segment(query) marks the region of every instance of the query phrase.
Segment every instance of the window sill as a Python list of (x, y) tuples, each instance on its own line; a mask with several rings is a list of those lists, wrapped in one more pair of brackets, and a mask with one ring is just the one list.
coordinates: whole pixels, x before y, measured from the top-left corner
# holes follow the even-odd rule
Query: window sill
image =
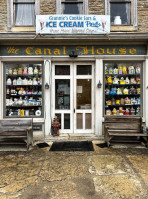
[(35, 32), (36, 31), (36, 27), (12, 27), (11, 30), (13, 32)]
[(137, 27), (133, 26), (124, 26), (118, 25), (120, 26), (117, 25), (115, 26), (111, 26), (111, 32), (128, 32), (137, 31)]

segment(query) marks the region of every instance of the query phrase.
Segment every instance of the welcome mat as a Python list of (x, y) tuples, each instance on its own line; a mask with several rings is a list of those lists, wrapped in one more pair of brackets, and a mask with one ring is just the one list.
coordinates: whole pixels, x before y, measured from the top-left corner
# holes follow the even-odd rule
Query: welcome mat
[(87, 141), (75, 142), (70, 141), (68, 142), (54, 142), (51, 147), (50, 150), (51, 151), (94, 151), (93, 145), (92, 142)]

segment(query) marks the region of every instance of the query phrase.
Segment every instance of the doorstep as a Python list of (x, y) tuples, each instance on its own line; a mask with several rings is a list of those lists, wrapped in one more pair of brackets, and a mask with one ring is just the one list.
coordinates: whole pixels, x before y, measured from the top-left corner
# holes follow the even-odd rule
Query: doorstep
[(45, 141), (57, 142), (64, 141), (89, 141), (100, 140), (104, 140), (104, 136), (100, 136), (92, 134), (61, 134), (63, 135), (55, 136), (49, 135), (45, 137)]

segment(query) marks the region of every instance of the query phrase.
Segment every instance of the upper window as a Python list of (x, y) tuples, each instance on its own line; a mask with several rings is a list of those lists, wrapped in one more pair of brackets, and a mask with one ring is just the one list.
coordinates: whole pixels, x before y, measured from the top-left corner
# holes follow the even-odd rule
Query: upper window
[(111, 19), (111, 25), (121, 25), (136, 26), (137, 24), (137, 0), (106, 0), (106, 14), (110, 15)]
[(13, 5), (14, 3), (14, 25), (17, 26), (34, 26), (35, 22), (35, 0), (14, 0)]
[[(88, 10), (87, 12), (88, 8), (88, 0), (57, 0), (57, 14), (76, 14), (74, 15), (81, 14), (87, 14)], [(60, 5), (59, 3), (60, 1)]]

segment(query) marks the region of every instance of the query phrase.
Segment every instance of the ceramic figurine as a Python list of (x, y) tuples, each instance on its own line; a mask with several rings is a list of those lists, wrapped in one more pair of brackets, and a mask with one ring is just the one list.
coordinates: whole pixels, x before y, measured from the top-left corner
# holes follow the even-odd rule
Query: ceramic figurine
[(113, 74), (113, 68), (111, 66), (109, 69), (109, 74)]
[(29, 66), (31, 67), (28, 67), (28, 73), (29, 75), (33, 75), (33, 67)]
[(141, 94), (141, 89), (139, 88), (137, 88), (137, 94)]
[(128, 77), (126, 77), (125, 83), (128, 84), (130, 84), (130, 81)]
[(111, 115), (111, 110), (109, 109), (106, 110), (106, 115)]
[(119, 72), (119, 74), (122, 74), (123, 70), (122, 71), (122, 66), (119, 66), (119, 70), (118, 68)]
[(136, 83), (139, 84), (141, 83), (140, 78), (141, 77), (136, 77)]
[(128, 68), (129, 74), (135, 74), (135, 71), (134, 66), (129, 66)]
[(128, 95), (128, 89), (126, 87), (123, 91), (124, 96), (125, 95)]
[(137, 104), (140, 104), (140, 98), (141, 97), (137, 98)]
[(23, 74), (24, 75), (28, 75), (27, 68), (28, 67), (24, 67)]
[(41, 116), (41, 110), (40, 109), (36, 111), (35, 114), (37, 116)]
[(120, 105), (120, 100), (116, 100), (116, 105)]
[(16, 67), (15, 69), (14, 67), (13, 71), (13, 75), (17, 75), (18, 72)]
[(131, 84), (136, 84), (136, 82), (135, 78), (131, 78), (131, 80), (130, 78)]
[(113, 115), (117, 115), (117, 111), (116, 108), (113, 108), (113, 112), (112, 110)]
[(7, 80), (7, 85), (11, 85), (12, 83), (11, 79), (9, 77)]
[(13, 85), (17, 85), (17, 80), (15, 78), (13, 81)]
[(136, 115), (140, 115), (140, 107), (138, 106), (136, 110)]
[(123, 66), (123, 74), (127, 74), (127, 67), (125, 66)]
[(124, 102), (126, 101), (122, 98), (121, 97), (120, 104), (122, 105), (126, 104)]
[(10, 94), (10, 90), (8, 88), (6, 91), (7, 96), (8, 95)]
[(124, 115), (124, 112), (123, 107), (119, 107), (119, 115)]
[(137, 65), (136, 68), (136, 74), (140, 74), (140, 65)]
[(40, 66), (39, 73), (40, 74), (42, 74), (42, 66)]
[(112, 84), (113, 83), (112, 78), (111, 76), (108, 76), (107, 81), (108, 84)]
[(105, 102), (108, 104), (106, 105), (111, 105), (113, 103), (111, 102), (113, 101), (109, 100)]
[(132, 86), (129, 90), (129, 94), (136, 94), (136, 89)]
[(124, 113), (124, 115), (129, 115), (129, 109), (127, 107)]
[(130, 111), (131, 115), (135, 115), (135, 109), (132, 107)]
[(5, 73), (7, 76), (9, 71), (8, 68), (6, 68)]
[(22, 85), (28, 85), (28, 81), (25, 77), (22, 81)]
[(23, 72), (21, 67), (20, 69), (19, 67), (18, 71), (18, 75), (22, 75)]
[(125, 84), (125, 81), (123, 77), (121, 77), (120, 82), (120, 84)]
[(25, 116), (29, 116), (29, 110), (25, 110)]
[(114, 74), (118, 74), (118, 68), (114, 68)]
[(114, 88), (113, 87), (109, 93), (111, 95), (116, 95), (117, 94)]
[(131, 104), (131, 100), (127, 97), (125, 99), (125, 104)]
[(28, 80), (28, 85), (32, 85), (32, 83), (33, 83), (31, 79)]
[(108, 95), (110, 91), (108, 88), (106, 88), (105, 93), (106, 94)]
[(38, 85), (38, 83), (36, 79), (37, 78), (33, 78), (33, 85)]
[(13, 68), (9, 68), (8, 70), (8, 74), (11, 75), (13, 74), (12, 69)]
[(106, 65), (105, 68), (105, 74), (108, 74), (108, 69)]
[(119, 79), (116, 77), (114, 77), (113, 82), (113, 84), (118, 84)]
[(117, 95), (121, 95), (122, 93), (121, 89), (119, 87), (117, 90)]
[(117, 104), (115, 102), (115, 98), (112, 98), (112, 105), (113, 105)]
[(20, 76), (17, 80), (17, 85), (22, 85), (22, 80)]
[(131, 98), (131, 104), (135, 105), (136, 103), (137, 105), (137, 100), (135, 98)]
[(41, 78), (39, 78), (37, 79), (38, 85), (41, 85)]
[(23, 104), (23, 101), (21, 96), (18, 101), (18, 104), (21, 105)]
[(34, 74), (38, 74), (38, 70), (36, 66), (35, 65)]

